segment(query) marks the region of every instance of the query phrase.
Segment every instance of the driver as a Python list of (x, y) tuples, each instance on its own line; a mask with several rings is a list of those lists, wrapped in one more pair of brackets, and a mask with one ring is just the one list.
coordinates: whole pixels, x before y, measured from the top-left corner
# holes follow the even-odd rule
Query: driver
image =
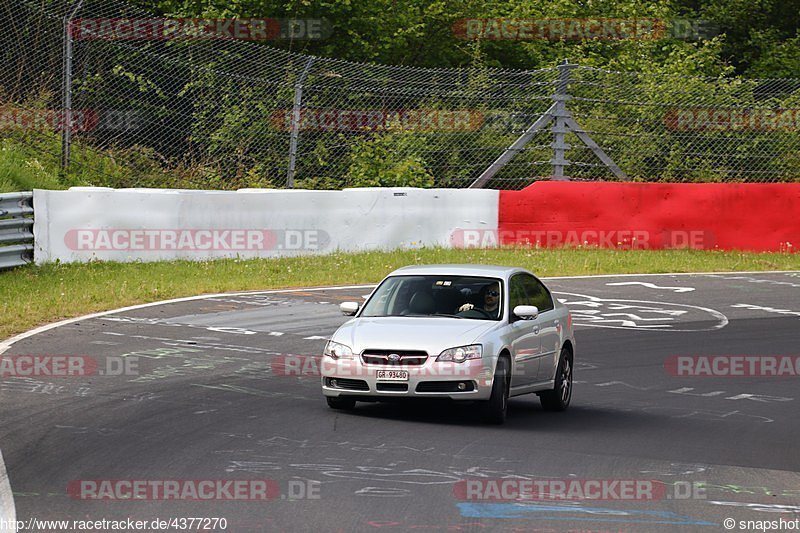
[[(500, 288), (499, 283), (493, 283), (483, 287), (480, 292), (482, 297), (483, 305), (478, 308), (492, 317), (496, 317), (499, 309), (500, 298)], [(457, 312), (467, 311), (476, 308), (472, 303), (465, 303), (459, 307)]]

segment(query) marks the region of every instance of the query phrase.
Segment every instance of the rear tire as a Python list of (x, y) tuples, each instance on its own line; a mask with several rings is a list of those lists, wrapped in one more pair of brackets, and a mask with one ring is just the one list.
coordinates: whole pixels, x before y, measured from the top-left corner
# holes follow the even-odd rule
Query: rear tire
[(508, 397), (509, 393), (508, 388), (508, 377), (509, 373), (508, 366), (508, 360), (502, 357), (498, 360), (493, 382), (490, 399), (484, 404), (484, 417), (487, 423), (494, 424), (504, 424), (507, 415)]
[(569, 352), (565, 347), (561, 352), (555, 378), (554, 388), (540, 394), (540, 401), (543, 408), (548, 411), (560, 412), (567, 409), (571, 401), (573, 380), (572, 369), (572, 365)]
[(327, 404), (330, 408), (340, 410), (353, 410), (357, 401), (351, 398), (335, 397), (326, 397)]

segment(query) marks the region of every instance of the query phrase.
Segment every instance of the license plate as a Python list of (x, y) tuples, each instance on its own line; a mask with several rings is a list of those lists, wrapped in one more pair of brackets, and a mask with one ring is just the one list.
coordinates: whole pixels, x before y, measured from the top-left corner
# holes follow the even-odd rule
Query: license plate
[(389, 381), (408, 381), (409, 375), (408, 371), (386, 370), (378, 370), (376, 376), (378, 380)]

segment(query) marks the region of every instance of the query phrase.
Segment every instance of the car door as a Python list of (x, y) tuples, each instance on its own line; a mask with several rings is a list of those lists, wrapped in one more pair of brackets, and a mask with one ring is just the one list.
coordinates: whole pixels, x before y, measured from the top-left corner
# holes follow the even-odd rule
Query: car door
[(560, 338), (561, 328), (560, 319), (556, 312), (551, 294), (541, 281), (529, 274), (521, 274), (521, 280), (525, 289), (528, 305), (535, 305), (539, 310), (539, 315), (535, 321), (539, 329), (538, 335), (540, 346), (540, 351), (538, 355), (538, 381), (545, 381), (553, 379), (560, 354)]
[(509, 280), (509, 317), (512, 339), (510, 344), (514, 360), (514, 366), (511, 383), (512, 388), (524, 387), (537, 382), (541, 349), (539, 337), (539, 326), (536, 320), (524, 320), (514, 316), (512, 311), (516, 305), (528, 305), (528, 299), (525, 289), (522, 274), (516, 274)]

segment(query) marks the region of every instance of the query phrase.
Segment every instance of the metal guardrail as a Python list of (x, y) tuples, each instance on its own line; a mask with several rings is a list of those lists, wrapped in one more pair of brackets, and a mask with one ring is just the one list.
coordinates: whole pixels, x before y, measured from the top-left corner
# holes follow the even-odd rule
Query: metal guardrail
[(0, 193), (0, 270), (21, 266), (33, 261), (33, 217), (34, 212), (32, 192), (20, 192), (16, 193)]

